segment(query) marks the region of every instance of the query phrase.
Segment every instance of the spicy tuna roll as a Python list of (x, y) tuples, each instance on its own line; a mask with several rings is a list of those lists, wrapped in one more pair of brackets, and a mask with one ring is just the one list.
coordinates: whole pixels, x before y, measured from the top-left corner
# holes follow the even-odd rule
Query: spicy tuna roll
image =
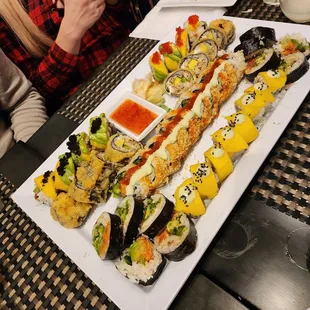
[(139, 227), (143, 219), (144, 210), (143, 203), (134, 199), (133, 196), (127, 196), (120, 202), (115, 212), (120, 218), (122, 223), (123, 232), (124, 240), (124, 246), (129, 246), (137, 236), (139, 232)]
[(104, 260), (110, 260), (114, 259), (120, 255), (123, 245), (123, 236), (121, 226), (121, 220), (117, 215), (111, 214), (107, 212), (103, 212), (96, 222), (93, 228), (92, 235), (92, 242), (95, 249), (100, 258)]
[(168, 260), (175, 261), (181, 261), (195, 250), (197, 242), (197, 233), (194, 225), (192, 221), (183, 213), (179, 212), (175, 212), (171, 221), (169, 221), (164, 230), (157, 235), (154, 239), (154, 243), (157, 250), (162, 254), (166, 256)]
[(174, 205), (172, 202), (165, 198), (165, 196), (161, 194), (156, 194), (144, 200), (144, 214), (143, 221), (140, 227), (140, 234), (144, 234), (152, 238), (156, 236), (166, 225), (170, 220), (172, 216), (174, 209)]
[(141, 236), (128, 248), (124, 250), (119, 261), (116, 264), (116, 268), (126, 277), (132, 282), (146, 286), (151, 285), (158, 279), (163, 270), (165, 266), (166, 262), (165, 258), (156, 250), (154, 244), (145, 236)]

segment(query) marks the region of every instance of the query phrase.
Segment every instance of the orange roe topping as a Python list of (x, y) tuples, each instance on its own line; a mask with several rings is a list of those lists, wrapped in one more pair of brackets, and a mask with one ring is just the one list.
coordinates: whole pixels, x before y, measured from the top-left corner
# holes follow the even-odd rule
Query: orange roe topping
[(195, 28), (196, 28), (196, 26), (199, 21), (199, 16), (197, 15), (193, 15), (189, 17), (188, 18), (188, 23)]
[(161, 58), (160, 54), (157, 52), (156, 52), (153, 54), (151, 60), (152, 58), (152, 63), (156, 64), (160, 64)]
[(173, 50), (171, 46), (171, 42), (167, 42), (162, 44), (161, 44), (160, 48), (160, 52), (162, 55), (167, 54), (172, 54), (173, 52)]
[(182, 47), (184, 45), (184, 41), (183, 43), (181, 36), (184, 30), (185, 29), (180, 28), (182, 27), (177, 27), (179, 28), (176, 28), (176, 44), (178, 47)]

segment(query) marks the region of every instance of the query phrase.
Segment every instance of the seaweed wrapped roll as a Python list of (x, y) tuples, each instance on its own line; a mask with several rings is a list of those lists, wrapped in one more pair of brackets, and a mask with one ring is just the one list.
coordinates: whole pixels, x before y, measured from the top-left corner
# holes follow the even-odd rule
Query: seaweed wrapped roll
[(243, 42), (250, 39), (255, 38), (259, 39), (264, 38), (270, 39), (271, 40), (276, 41), (276, 37), (275, 30), (271, 28), (265, 27), (254, 27), (249, 30), (239, 37), (241, 43), (242, 42)]
[(201, 34), (198, 40), (200, 41), (207, 40), (213, 40), (217, 45), (220, 50), (225, 48), (226, 46), (226, 39), (225, 35), (222, 30), (217, 29), (213, 28), (208, 28), (206, 31)]
[(105, 152), (105, 154), (110, 161), (115, 163), (119, 163), (122, 162), (122, 164), (127, 164), (128, 160), (140, 149), (142, 148), (142, 145), (131, 138), (123, 134), (119, 133), (114, 135), (109, 138)]
[(223, 31), (225, 33), (226, 39), (226, 43), (227, 45), (233, 42), (235, 37), (235, 25), (230, 20), (222, 19), (217, 19), (212, 21), (211, 21), (209, 26), (212, 28), (218, 29)]
[(185, 57), (180, 61), (179, 66), (180, 69), (187, 69), (193, 71), (197, 77), (206, 69), (209, 63), (209, 60), (207, 55), (203, 53), (199, 53), (195, 54), (191, 54)]
[(187, 20), (184, 24), (184, 28), (186, 29), (188, 33), (188, 37), (190, 46), (192, 46), (194, 43), (198, 38), (207, 28), (207, 23), (199, 20), (199, 16), (197, 15), (190, 15)]
[(133, 196), (127, 196), (120, 202), (115, 212), (120, 218), (122, 223), (123, 232), (124, 240), (124, 247), (129, 246), (137, 236), (139, 233), (139, 228), (141, 223), (143, 219), (144, 212), (143, 203), (134, 199)]
[(169, 261), (181, 261), (189, 255), (196, 249), (197, 239), (197, 233), (194, 225), (191, 219), (188, 218), (185, 213), (178, 212), (174, 212), (172, 219), (169, 221), (164, 230), (161, 231), (154, 239), (154, 243), (157, 250), (166, 257)]
[(210, 39), (206, 39), (204, 40), (200, 40), (196, 43), (193, 45), (192, 50), (191, 49), (192, 54), (203, 53), (207, 55), (210, 62), (214, 61), (217, 56), (218, 51), (218, 47), (215, 41)]
[(93, 228), (92, 233), (92, 243), (97, 253), (101, 259), (106, 260), (111, 260), (116, 258), (120, 255), (123, 245), (123, 236), (121, 228), (121, 220), (117, 215), (111, 214), (107, 212), (103, 212), (97, 220)]
[(156, 236), (165, 226), (171, 218), (173, 213), (174, 208), (174, 204), (172, 202), (165, 198), (165, 196), (161, 194), (155, 194), (144, 200), (144, 212), (143, 221), (140, 227), (140, 234), (144, 234), (152, 238)]
[(195, 74), (191, 71), (183, 69), (179, 69), (169, 74), (165, 82), (165, 88), (167, 92), (168, 93), (173, 96), (180, 96), (183, 92), (187, 90), (193, 86), (196, 80)]
[(290, 35), (286, 35), (279, 40), (277, 46), (276, 44), (276, 49), (280, 52), (282, 56), (287, 56), (294, 53), (299, 52), (303, 53), (307, 59), (308, 58), (310, 57), (310, 44), (305, 37), (297, 33), (295, 33)]
[(165, 258), (157, 251), (153, 243), (145, 236), (141, 236), (128, 248), (124, 250), (119, 261), (116, 263), (116, 267), (120, 273), (130, 280), (131, 282), (145, 286), (152, 285), (159, 277), (163, 270), (165, 266), (166, 262)]

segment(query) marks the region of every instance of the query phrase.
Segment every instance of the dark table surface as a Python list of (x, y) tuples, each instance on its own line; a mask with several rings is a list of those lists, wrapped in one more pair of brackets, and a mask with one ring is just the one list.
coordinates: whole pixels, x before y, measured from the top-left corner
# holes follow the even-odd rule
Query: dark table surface
[[(277, 163), (280, 158), (284, 170), (290, 162), (297, 163), (292, 155), (284, 165), (281, 155), (285, 149), (280, 142), (281, 150), (275, 150), (268, 159), (243, 197), (239, 202), (172, 305), (170, 309), (264, 309), (305, 310), (310, 307), (310, 228), (307, 216), (292, 216), (296, 210), (283, 212), (283, 206), (278, 203), (281, 192), (276, 195), (271, 188), (269, 199), (261, 199), (265, 194), (264, 184), (271, 182), (273, 188), (279, 186), (271, 172), (275, 175), (282, 169), (272, 163), (274, 156)], [(95, 102), (89, 112), (111, 91), (111, 86), (102, 93), (99, 91), (92, 97), (87, 96), (87, 89), (82, 89), (59, 113), (54, 115), (26, 144), (18, 143), (0, 162), (0, 171), (5, 177), (5, 182), (0, 178), (0, 197), (5, 203), (0, 205), (0, 309), (103, 309), (105, 304), (109, 309), (115, 308), (114, 304), (65, 256), (35, 224), (10, 201), (9, 196), (57, 147), (78, 125), (84, 116), (83, 99), (88, 107)], [(228, 13), (235, 14), (258, 3), (254, 1), (239, 1)], [(309, 195), (309, 165), (301, 164), (305, 169), (302, 181), (306, 183), (300, 192)], [(303, 113), (301, 118), (307, 123), (299, 131), (309, 138), (309, 124)], [(243, 17), (261, 18), (262, 11), (266, 10), (264, 5), (263, 10), (257, 7), (257, 15)], [(268, 9), (268, 14), (277, 14), (277, 18), (285, 18), (273, 9)], [(135, 41), (143, 46), (154, 44), (147, 41)], [(124, 43), (127, 50), (132, 48), (132, 43)], [(79, 101), (80, 108), (73, 104), (75, 99)], [(307, 116), (310, 99), (305, 108)], [(299, 152), (295, 150), (294, 154), (305, 153), (304, 149)], [(302, 204), (304, 215), (308, 212)], [(17, 219), (24, 222), (19, 226)], [(105, 69), (94, 74), (100, 75)], [(308, 153), (304, 162), (308, 163)], [(131, 71), (129, 66), (125, 73)], [(263, 182), (263, 177), (268, 180)]]

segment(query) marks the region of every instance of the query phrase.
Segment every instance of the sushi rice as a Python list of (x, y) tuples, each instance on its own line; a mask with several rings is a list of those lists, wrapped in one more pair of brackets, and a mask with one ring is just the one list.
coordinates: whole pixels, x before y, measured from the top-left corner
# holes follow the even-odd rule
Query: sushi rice
[(44, 193), (43, 192), (43, 191), (38, 192), (40, 193), (36, 193), (35, 198), (37, 200), (38, 204), (38, 206), (44, 205), (49, 206), (51, 206), (53, 202), (53, 199), (49, 197)]

